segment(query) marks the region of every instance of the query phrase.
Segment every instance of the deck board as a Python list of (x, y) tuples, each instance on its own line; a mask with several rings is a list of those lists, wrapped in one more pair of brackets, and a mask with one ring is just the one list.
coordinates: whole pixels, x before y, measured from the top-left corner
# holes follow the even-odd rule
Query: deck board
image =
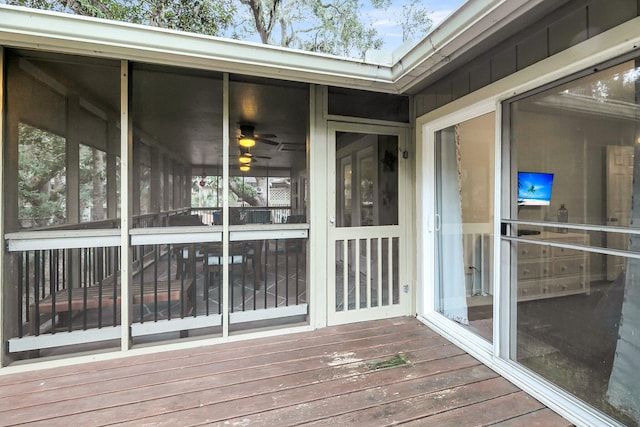
[[(566, 426), (571, 424), (414, 319), (399, 318), (327, 328), (317, 331), (195, 348), (38, 371), (0, 376), (0, 425), (126, 425), (338, 425), (386, 425), (399, 423), (439, 425), (488, 425), (498, 423), (503, 426), (530, 425)], [(402, 355), (406, 363), (378, 370), (376, 364), (397, 355)]]

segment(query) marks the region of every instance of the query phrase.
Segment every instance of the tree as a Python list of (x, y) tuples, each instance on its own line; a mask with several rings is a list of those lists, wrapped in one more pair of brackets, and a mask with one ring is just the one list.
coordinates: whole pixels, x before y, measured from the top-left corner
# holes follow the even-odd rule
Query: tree
[(237, 12), (236, 2), (232, 0), (6, 0), (5, 4), (24, 6), (38, 9), (62, 12), (147, 25), (208, 35), (219, 36), (231, 25)]
[[(247, 7), (253, 20), (244, 21), (244, 31), (249, 34), (253, 31), (258, 34), (264, 44), (278, 44), (282, 46), (346, 56), (363, 56), (367, 49), (382, 47), (383, 42), (373, 27), (364, 23), (361, 17), (362, 6), (358, 0), (240, 0), (241, 4)], [(379, 0), (372, 0), (371, 5), (377, 9), (389, 4)], [(275, 34), (276, 29), (280, 29), (279, 34)]]
[(63, 137), (20, 123), (19, 128), (19, 156), (18, 187), (19, 219), (23, 228), (48, 226), (65, 223), (66, 218), (66, 206), (65, 163), (66, 141)]
[(403, 42), (413, 39), (417, 39), (423, 37), (430, 29), (432, 25), (432, 21), (429, 17), (428, 10), (421, 0), (410, 0), (402, 6), (401, 18), (399, 22), (402, 30), (402, 38)]
[[(248, 39), (257, 36), (262, 43), (350, 57), (363, 57), (368, 49), (379, 49), (383, 47), (383, 40), (371, 23), (366, 23), (364, 10), (365, 4), (357, 0), (4, 0), (3, 3), (147, 25), (215, 36), (229, 36), (235, 39)], [(426, 34), (431, 25), (426, 8), (420, 0), (405, 0), (401, 16), (397, 18), (402, 29), (403, 41)], [(376, 9), (388, 10), (392, 0), (367, 0), (366, 5)]]

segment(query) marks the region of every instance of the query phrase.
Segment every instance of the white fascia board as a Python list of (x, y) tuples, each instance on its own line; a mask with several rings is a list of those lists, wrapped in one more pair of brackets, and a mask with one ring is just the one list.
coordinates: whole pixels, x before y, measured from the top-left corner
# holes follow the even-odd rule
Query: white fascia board
[(390, 68), (353, 59), (277, 47), (139, 25), (4, 5), (0, 5), (0, 44), (10, 46), (82, 55), (166, 64), (225, 72), (238, 73), (319, 84), (336, 85), (389, 92), (394, 92), (393, 81)]

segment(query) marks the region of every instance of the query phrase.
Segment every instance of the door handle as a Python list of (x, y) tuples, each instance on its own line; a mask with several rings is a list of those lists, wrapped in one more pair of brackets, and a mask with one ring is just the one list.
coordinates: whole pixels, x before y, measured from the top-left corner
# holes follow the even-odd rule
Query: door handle
[(435, 231), (440, 231), (441, 229), (441, 217), (439, 214), (435, 214)]
[(334, 216), (330, 216), (329, 219), (329, 223), (332, 227), (335, 223), (335, 218)]

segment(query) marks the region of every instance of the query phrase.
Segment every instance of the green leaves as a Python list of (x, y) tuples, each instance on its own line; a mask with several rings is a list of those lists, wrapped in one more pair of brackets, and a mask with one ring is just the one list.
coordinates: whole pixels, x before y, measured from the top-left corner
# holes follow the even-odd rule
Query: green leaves
[[(377, 30), (364, 18), (366, 8), (389, 10), (392, 5), (391, 0), (367, 0), (366, 4), (358, 0), (6, 0), (5, 4), (10, 4), (147, 25), (214, 36), (226, 36), (236, 39), (246, 40), (257, 36), (262, 43), (342, 56), (363, 58), (367, 50), (383, 48), (383, 40)], [(401, 13), (389, 13), (402, 29), (403, 41), (420, 38), (425, 35), (432, 25), (427, 9), (422, 0), (403, 0)]]

